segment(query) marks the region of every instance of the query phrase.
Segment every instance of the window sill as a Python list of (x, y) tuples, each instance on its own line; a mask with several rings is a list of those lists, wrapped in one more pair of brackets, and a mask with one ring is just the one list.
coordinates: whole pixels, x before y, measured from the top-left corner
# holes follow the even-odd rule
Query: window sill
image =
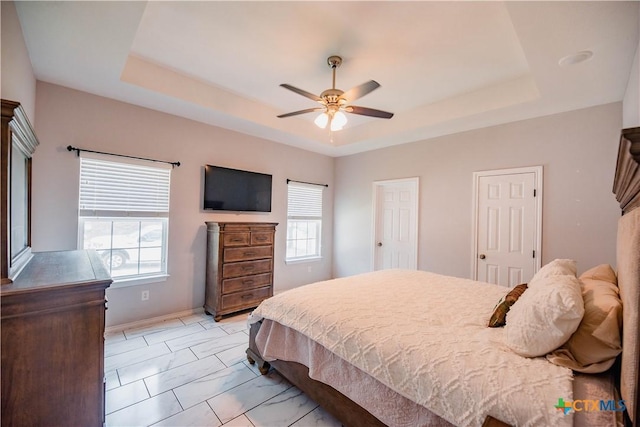
[(311, 262), (319, 262), (322, 260), (322, 256), (314, 256), (316, 257), (312, 257), (293, 259), (288, 259), (290, 260), (285, 259), (285, 264), (289, 265), (290, 264), (297, 264)]
[(133, 286), (144, 285), (153, 283), (162, 282), (166, 281), (169, 276), (168, 274), (160, 274), (152, 276), (137, 277), (131, 278), (121, 278), (123, 279), (114, 278), (112, 283), (110, 289), (130, 287)]

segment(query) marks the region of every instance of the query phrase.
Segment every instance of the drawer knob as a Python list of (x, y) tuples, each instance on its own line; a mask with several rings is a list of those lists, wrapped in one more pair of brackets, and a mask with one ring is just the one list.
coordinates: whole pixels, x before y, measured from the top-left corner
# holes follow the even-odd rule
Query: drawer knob
[(247, 252), (245, 252), (244, 255), (247, 256), (255, 256), (256, 254), (255, 252), (251, 251)]
[(246, 271), (250, 271), (254, 269), (256, 267), (252, 265), (248, 265), (250, 266), (244, 266), (243, 265), (242, 270)]
[(242, 299), (248, 299), (253, 297), (253, 296), (251, 293), (249, 294), (242, 295)]
[(248, 285), (252, 285), (254, 282), (254, 280), (245, 280), (244, 279), (243, 284)]

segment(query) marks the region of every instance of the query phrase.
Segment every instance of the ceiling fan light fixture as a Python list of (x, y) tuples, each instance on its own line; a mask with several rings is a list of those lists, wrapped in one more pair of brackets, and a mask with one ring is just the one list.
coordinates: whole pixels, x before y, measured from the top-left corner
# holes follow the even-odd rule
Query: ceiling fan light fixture
[(327, 113), (323, 111), (314, 121), (314, 123), (320, 128), (325, 129), (329, 121), (329, 117)]
[(337, 131), (342, 129), (347, 122), (347, 118), (344, 112), (349, 113), (378, 118), (389, 119), (393, 117), (393, 113), (371, 108), (349, 105), (349, 103), (366, 95), (379, 87), (381, 85), (372, 79), (360, 85), (356, 86), (345, 92), (335, 87), (336, 77), (336, 69), (342, 64), (342, 59), (335, 55), (328, 58), (328, 64), (332, 70), (332, 87), (322, 92), (319, 96), (288, 84), (281, 84), (280, 86), (312, 100), (322, 105), (322, 107), (310, 108), (276, 116), (280, 118), (295, 116), (312, 112), (322, 111), (322, 113), (315, 118), (314, 122), (319, 128), (324, 129), (329, 125), (331, 131)]
[[(333, 130), (337, 130), (342, 129), (343, 126), (347, 123), (347, 119), (346, 115), (342, 112), (340, 111), (336, 111), (333, 116), (331, 122), (331, 129)], [(338, 129), (334, 129), (335, 126)]]

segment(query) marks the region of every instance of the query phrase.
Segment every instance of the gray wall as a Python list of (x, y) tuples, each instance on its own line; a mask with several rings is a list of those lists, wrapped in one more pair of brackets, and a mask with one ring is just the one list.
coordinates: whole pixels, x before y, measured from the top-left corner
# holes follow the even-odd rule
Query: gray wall
[(334, 276), (340, 277), (372, 270), (372, 185), (374, 181), (418, 176), (420, 180), (418, 269), (462, 277), (471, 277), (472, 173), (478, 171), (540, 165), (544, 166), (543, 217), (543, 264), (555, 258), (572, 258), (577, 260), (579, 269), (584, 270), (600, 263), (615, 264), (616, 226), (619, 212), (612, 190), (622, 113), (621, 102), (447, 136), (335, 159)]
[[(627, 85), (623, 101), (623, 128), (640, 127), (640, 39), (636, 50), (633, 64)], [(640, 11), (638, 16), (639, 26), (640, 24)]]
[[(38, 81), (36, 112), (38, 119), (36, 130), (41, 142), (33, 159), (33, 250), (38, 251), (75, 249), (77, 245), (78, 213), (79, 160), (65, 149), (67, 145), (102, 151), (181, 162), (181, 166), (173, 170), (171, 180), (168, 259), (169, 277), (166, 282), (108, 290), (109, 305), (107, 325), (116, 325), (201, 307), (204, 302), (206, 221), (239, 221), (278, 222), (275, 250), (274, 287), (276, 292), (330, 277), (332, 264), (333, 158), (192, 121), (174, 116)], [(284, 261), (286, 234), (286, 178), (329, 184), (324, 196), (323, 261), (287, 265)], [(203, 170), (205, 163), (273, 174), (272, 212), (268, 214), (213, 213), (201, 210)], [(150, 289), (150, 300), (142, 302), (140, 294), (142, 289)]]
[(2, 67), (0, 87), (1, 98), (20, 102), (32, 124), (35, 125), (36, 81), (19, 21), (14, 1), (1, 1), (1, 59)]

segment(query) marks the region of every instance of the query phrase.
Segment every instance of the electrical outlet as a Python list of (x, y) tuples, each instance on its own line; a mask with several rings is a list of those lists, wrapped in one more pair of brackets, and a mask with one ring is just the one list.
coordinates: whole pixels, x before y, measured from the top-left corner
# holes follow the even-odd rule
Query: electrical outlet
[(147, 290), (143, 290), (141, 293), (141, 299), (142, 301), (146, 301), (149, 300), (149, 291)]

